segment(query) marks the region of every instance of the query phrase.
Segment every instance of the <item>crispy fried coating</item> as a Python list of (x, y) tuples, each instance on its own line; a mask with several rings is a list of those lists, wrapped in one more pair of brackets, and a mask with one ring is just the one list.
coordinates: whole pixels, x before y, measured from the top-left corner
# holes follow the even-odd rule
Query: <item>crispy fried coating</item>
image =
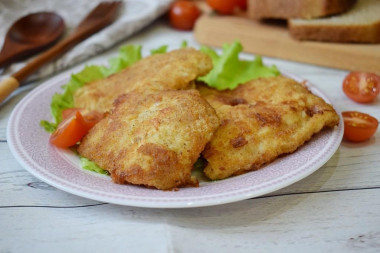
[(242, 85), (231, 91), (218, 91), (201, 85), (197, 87), (200, 92), (215, 109), (221, 121), (221, 125), (217, 130), (203, 152), (203, 156), (209, 161), (204, 171), (210, 179), (223, 179), (233, 175), (238, 175), (252, 170), (256, 170), (265, 164), (270, 162), (280, 155), (293, 152), (313, 136), (325, 127), (333, 127), (339, 123), (339, 117), (333, 108), (321, 98), (312, 94), (307, 88), (293, 80), (283, 76), (254, 80)]
[(191, 82), (200, 76), (207, 74), (212, 68), (212, 62), (209, 56), (197, 50), (189, 48), (175, 50), (164, 54), (156, 54), (145, 58), (125, 69), (104, 79), (92, 82), (77, 90), (74, 95), (74, 101), (75, 107), (102, 112), (106, 112), (110, 110), (114, 101), (119, 95), (131, 92), (151, 93), (156, 91), (186, 89), (190, 88)]
[(93, 127), (79, 145), (78, 150), (79, 154), (93, 161), (104, 169), (109, 171), (114, 182), (122, 184), (124, 183), (140, 185), (166, 190), (188, 185), (197, 185), (198, 181), (190, 176), (193, 165), (219, 125), (219, 120), (214, 110), (200, 94), (197, 90), (180, 90), (164, 91), (151, 94), (131, 93), (120, 96), (115, 102), (115, 107), (110, 114)]

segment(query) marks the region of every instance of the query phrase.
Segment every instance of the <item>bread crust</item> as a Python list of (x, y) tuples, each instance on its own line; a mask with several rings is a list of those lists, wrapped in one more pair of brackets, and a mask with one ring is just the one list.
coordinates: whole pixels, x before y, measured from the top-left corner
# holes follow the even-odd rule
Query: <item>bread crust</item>
[(309, 18), (322, 17), (337, 14), (347, 11), (349, 9), (355, 4), (356, 0), (248, 0), (248, 17), (255, 19), (272, 18), (279, 19), (300, 18), (311, 19)]
[(364, 25), (351, 25), (353, 26), (345, 25), (309, 25), (295, 24), (289, 21), (289, 32), (294, 39), (301, 40), (309, 40), (331, 42), (354, 43), (380, 43), (380, 21), (374, 24)]

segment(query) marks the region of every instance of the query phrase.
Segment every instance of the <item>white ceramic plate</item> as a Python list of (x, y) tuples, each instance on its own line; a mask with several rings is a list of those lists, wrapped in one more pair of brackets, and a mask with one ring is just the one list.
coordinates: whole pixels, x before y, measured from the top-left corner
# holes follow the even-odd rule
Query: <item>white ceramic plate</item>
[[(250, 172), (242, 175), (219, 181), (211, 182), (201, 182), (199, 188), (182, 188), (178, 191), (163, 191), (128, 185), (119, 185), (112, 182), (109, 176), (102, 175), (84, 170), (79, 166), (79, 158), (70, 151), (56, 148), (49, 144), (49, 135), (39, 124), (41, 119), (50, 120), (50, 106), (51, 98), (54, 93), (61, 93), (61, 86), (69, 80), (69, 75), (59, 75), (30, 92), (14, 109), (8, 123), (7, 138), (11, 151), (19, 162), (32, 174), (41, 180), (64, 191), (87, 198), (99, 201), (123, 205), (159, 208), (179, 208), (207, 206), (233, 202), (258, 196), (272, 192), (296, 182), (306, 177), (326, 163), (339, 147), (343, 133), (343, 119), (335, 129), (322, 131), (294, 153), (280, 158), (257, 171)], [(314, 94), (318, 95), (325, 99), (328, 103), (333, 104), (324, 94), (315, 87), (306, 83)], [(285, 74), (299, 81), (304, 81), (287, 73)]]

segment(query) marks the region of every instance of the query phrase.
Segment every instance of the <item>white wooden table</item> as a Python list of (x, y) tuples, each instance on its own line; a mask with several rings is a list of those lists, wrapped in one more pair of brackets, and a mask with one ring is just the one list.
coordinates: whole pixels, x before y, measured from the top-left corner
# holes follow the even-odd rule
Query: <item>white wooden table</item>
[[(11, 112), (17, 102), (41, 81), (22, 89), (4, 104), (0, 108), (0, 252), (182, 252), (380, 252), (380, 130), (370, 141), (358, 144), (343, 142), (335, 154), (324, 166), (308, 177), (290, 186), (262, 197), (219, 206), (187, 209), (147, 209), (101, 203), (69, 194), (48, 185), (32, 176), (14, 159), (7, 145), (6, 126)], [(342, 92), (341, 83), (347, 72), (344, 71), (267, 58), (263, 58), (266, 64), (276, 64), (280, 69), (288, 71), (308, 80), (325, 92), (334, 100), (339, 110), (357, 110), (368, 113), (380, 119), (380, 99), (370, 105), (359, 105), (349, 100)], [(123, 43), (141, 43), (146, 50), (168, 43), (171, 48), (178, 48), (183, 40), (187, 40), (190, 46), (198, 46), (190, 32), (174, 31), (163, 22), (157, 22), (151, 26)], [(116, 54), (118, 48), (116, 47), (88, 62), (102, 61)]]

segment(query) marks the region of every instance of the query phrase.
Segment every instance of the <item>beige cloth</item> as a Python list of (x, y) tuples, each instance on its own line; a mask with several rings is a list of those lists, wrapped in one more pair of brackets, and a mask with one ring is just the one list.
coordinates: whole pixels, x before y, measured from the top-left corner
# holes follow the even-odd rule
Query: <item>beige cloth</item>
[[(104, 51), (127, 38), (150, 23), (158, 17), (167, 11), (172, 0), (124, 0), (120, 12), (119, 16), (115, 22), (98, 33), (88, 38), (69, 51), (58, 59), (44, 66), (36, 73), (27, 80), (34, 81), (52, 74), (75, 64), (83, 61)], [(70, 33), (80, 22), (101, 0), (66, 0), (62, 1), (48, 0), (22, 0), (0, 1), (0, 46), (2, 47), (4, 37), (8, 29), (14, 21), (25, 15), (36, 12), (43, 11), (52, 11), (61, 15), (65, 22), (66, 28), (66, 35)], [(0, 69), (0, 79), (4, 76), (9, 75), (24, 66), (26, 62), (18, 62), (4, 69)]]

